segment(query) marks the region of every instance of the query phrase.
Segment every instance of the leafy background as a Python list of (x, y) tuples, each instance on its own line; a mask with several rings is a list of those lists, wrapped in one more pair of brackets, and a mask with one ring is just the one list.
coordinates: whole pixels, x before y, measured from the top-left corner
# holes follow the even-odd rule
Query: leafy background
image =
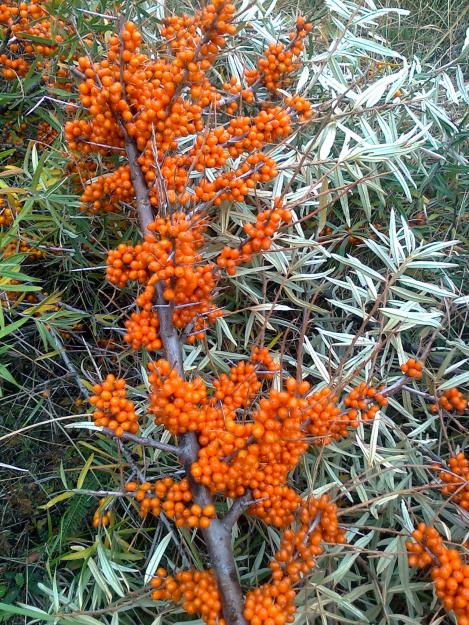
[[(301, 81), (317, 105), (318, 119), (293, 146), (282, 146), (275, 155), (284, 172), (273, 188), (297, 202), (298, 223), (279, 237), (273, 250), (238, 273), (219, 297), (229, 313), (203, 345), (187, 349), (187, 371), (215, 371), (244, 356), (259, 333), (287, 369), (294, 369), (299, 358), (310, 379), (319, 385), (340, 378), (346, 387), (372, 374), (389, 385), (399, 376), (399, 366), (408, 356), (423, 355), (431, 341), (425, 382), (430, 391), (468, 383), (466, 271), (467, 263), (467, 94), (464, 90), (466, 3), (400, 1), (397, 6), (411, 13), (379, 13), (380, 6), (330, 0), (299, 5), (319, 25)], [(20, 253), (0, 259), (1, 317), (0, 377), (2, 381), (0, 577), (1, 623), (38, 621), (111, 625), (175, 623), (187, 618), (177, 606), (154, 606), (143, 586), (159, 563), (202, 565), (190, 532), (142, 523), (132, 503), (107, 498), (115, 518), (108, 530), (96, 532), (90, 524), (100, 490), (118, 490), (122, 484), (121, 467), (127, 463), (111, 441), (94, 435), (83, 425), (87, 420), (86, 389), (109, 371), (125, 374), (143, 414), (146, 394), (145, 365), (121, 343), (122, 325), (133, 299), (116, 293), (102, 278), (106, 250), (138, 233), (130, 215), (109, 215), (99, 220), (79, 211), (79, 185), (64, 173), (68, 157), (62, 134), (65, 107), (48, 99), (34, 70), (22, 83), (1, 83), (2, 137), (0, 194), (19, 210), (13, 226), (1, 232), (1, 248), (18, 238), (45, 252), (38, 261)], [(435, 601), (428, 581), (408, 569), (404, 545), (405, 537), (419, 519), (437, 523), (448, 539), (460, 545), (469, 538), (468, 518), (429, 487), (432, 461), (467, 445), (467, 416), (444, 419), (429, 413), (427, 398), (404, 392), (372, 427), (362, 428), (347, 441), (307, 454), (295, 480), (300, 492), (332, 492), (342, 506), (350, 543), (323, 556), (300, 596), (297, 623), (417, 625), (452, 622)], [(255, 584), (266, 579), (268, 557), (278, 542), (278, 533), (251, 520), (238, 525), (234, 546), (243, 584)], [(298, 8), (280, 1), (278, 8), (266, 3), (251, 47), (222, 60), (231, 73), (248, 61), (253, 49), (261, 50)], [(248, 209), (238, 204), (225, 209), (220, 219), (220, 241), (235, 241)], [(178, 471), (178, 466), (160, 452), (144, 450), (138, 460), (152, 476)], [(56, 2), (56, 11), (85, 32), (84, 1)], [(162, 5), (133, 1), (125, 9), (145, 16), (148, 24), (159, 18)], [(48, 121), (59, 133), (51, 147), (36, 140), (37, 122)], [(360, 99), (343, 98), (338, 120), (331, 117), (342, 82)], [(300, 147), (310, 158), (291, 183), (289, 171), (297, 169)], [(399, 88), (410, 105), (392, 106)], [(98, 18), (90, 20), (95, 31), (105, 28)], [(53, 96), (65, 102), (70, 94), (57, 91)], [(105, 13), (108, 4), (102, 0), (95, 9)], [(32, 292), (40, 301), (27, 301)], [(83, 429), (67, 427), (80, 422)]]

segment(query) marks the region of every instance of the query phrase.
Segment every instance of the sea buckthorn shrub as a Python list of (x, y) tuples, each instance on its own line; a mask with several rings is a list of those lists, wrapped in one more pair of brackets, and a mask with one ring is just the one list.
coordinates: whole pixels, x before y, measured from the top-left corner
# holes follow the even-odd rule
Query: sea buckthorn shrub
[[(334, 505), (325, 497), (302, 504), (303, 498), (289, 484), (289, 477), (313, 441), (321, 447), (348, 434), (348, 428), (372, 419), (388, 400), (365, 382), (349, 392), (341, 409), (331, 388), (310, 395), (310, 383), (280, 376), (280, 390), (269, 388), (279, 370), (266, 348), (255, 347), (250, 361), (241, 361), (213, 382), (213, 393), (202, 377), (185, 378), (176, 356), (168, 351), (169, 331), (180, 344), (204, 338), (206, 328), (222, 314), (212, 301), (222, 268), (232, 275), (237, 264), (250, 262), (252, 255), (269, 249), (281, 223), (289, 224), (292, 216), (279, 196), (270, 209), (260, 211), (255, 223), (243, 226), (248, 238), (235, 256), (236, 248), (224, 248), (218, 266), (205, 260), (199, 251), (206, 245), (211, 207), (245, 199), (248, 193), (278, 176), (277, 166), (265, 149), (292, 136), (293, 128), (310, 119), (310, 108), (299, 95), (285, 99), (282, 92), (302, 65), (297, 61), (312, 26), (299, 17), (287, 45), (268, 49), (260, 59), (258, 77), (246, 80), (253, 95), (255, 84), (264, 84), (277, 103), (260, 104), (248, 96), (246, 114), (232, 105), (238, 98), (222, 98), (208, 74), (228, 36), (236, 33), (234, 5), (218, 0), (190, 17), (173, 17), (162, 23), (163, 52), (152, 59), (141, 51), (142, 37), (133, 21), (109, 38), (106, 58), (97, 64), (82, 56), (77, 61), (84, 78), (79, 87), (81, 102), (90, 117), (67, 122), (66, 135), (71, 150), (86, 155), (95, 148), (105, 156), (125, 149), (128, 159), (139, 153), (136, 162), (121, 163), (113, 173), (93, 179), (82, 194), (82, 210), (114, 212), (122, 201), (134, 207), (145, 235), (141, 244), (122, 244), (108, 255), (107, 279), (118, 288), (125, 288), (130, 279), (142, 286), (136, 301), (138, 309), (127, 322), (125, 340), (135, 349), (166, 350), (168, 357), (149, 361), (150, 409), (157, 423), (182, 441), (178, 452), (189, 474), (181, 480), (164, 479), (137, 484), (131, 480), (124, 490), (138, 504), (140, 515), (173, 519), (176, 526), (203, 530), (207, 539), (220, 525), (214, 504), (222, 498), (246, 501), (247, 513), (282, 530), (299, 518), (301, 527), (284, 533), (284, 545), (271, 567), (275, 579), (247, 595), (245, 612), (239, 602), (239, 582), (226, 579), (224, 565), (213, 552), (213, 572), (183, 572), (162, 582), (158, 575), (153, 598), (181, 600), (186, 611), (200, 614), (205, 622), (250, 623), (290, 622), (295, 611), (293, 586), (313, 567), (323, 532), (326, 540), (344, 543), (344, 534), (338, 530)], [(109, 374), (105, 381), (94, 386), (90, 403), (95, 406), (93, 421), (121, 438), (137, 429), (134, 405), (126, 399), (125, 381)], [(178, 139), (196, 131), (194, 146), (187, 152), (178, 153)], [(208, 111), (218, 106), (223, 124), (212, 128), (206, 122)], [(196, 582), (209, 601), (191, 601)], [(237, 158), (241, 165), (225, 170), (228, 158)], [(253, 609), (260, 592), (266, 607)], [(188, 173), (193, 167), (198, 174), (193, 187)], [(154, 306), (166, 307), (168, 318)], [(150, 220), (153, 210), (162, 215)], [(163, 56), (168, 49), (174, 56)]]
[[(144, 3), (81, 2), (74, 2), (71, 21), (57, 3), (24, 3), (26, 13), (36, 4), (39, 36), (52, 42), (37, 50), (33, 21), (22, 25), (25, 71), (42, 68), (44, 83), (30, 105), (41, 111), (40, 118), (27, 116), (24, 168), (32, 181), (24, 206), (54, 236), (62, 273), (44, 277), (41, 261), (33, 271), (49, 291), (35, 301), (20, 291), (21, 280), (7, 283), (6, 313), (24, 315), (34, 303), (38, 333), (61, 364), (49, 389), (34, 390), (48, 419), (57, 387), (72, 378), (82, 393), (59, 398), (67, 437), (79, 427), (88, 432), (74, 438), (76, 453), (88, 458), (78, 473), (76, 463), (60, 473), (65, 489), (46, 508), (81, 517), (61, 559), (62, 541), (50, 551), (54, 569), (53, 612), (115, 624), (158, 619), (170, 623), (197, 617), (212, 625), (278, 625), (329, 620), (354, 624), (408, 621), (426, 625), (442, 614), (429, 606), (421, 576), (413, 578), (407, 564), (428, 564), (427, 546), (408, 561), (403, 543), (418, 519), (446, 524), (446, 536), (464, 544), (466, 461), (452, 450), (462, 448), (467, 402), (463, 337), (462, 245), (440, 233), (458, 230), (462, 222), (439, 220), (425, 170), (455, 149), (448, 129), (458, 121), (457, 106), (444, 118), (434, 113), (451, 83), (459, 99), (460, 76), (454, 73), (437, 82), (418, 65), (387, 50), (379, 32), (380, 15), (363, 6), (328, 2), (325, 21), (278, 14), (274, 7), (217, 0), (181, 11)], [(451, 554), (456, 584), (437, 584), (449, 618), (465, 619), (462, 569)], [(20, 253), (33, 265), (28, 246), (43, 254), (42, 238), (30, 236), (31, 222), (6, 247), (7, 260)], [(0, 17), (7, 30), (16, 21), (7, 1)], [(83, 321), (60, 327), (61, 318), (86, 310)], [(29, 82), (3, 76), (10, 91)]]

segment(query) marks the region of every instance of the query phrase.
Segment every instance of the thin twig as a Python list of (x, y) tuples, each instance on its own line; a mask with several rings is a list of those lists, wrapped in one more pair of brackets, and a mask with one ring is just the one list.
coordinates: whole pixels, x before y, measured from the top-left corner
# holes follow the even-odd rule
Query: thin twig
[[(150, 438), (142, 437), (132, 434), (128, 432), (124, 432), (118, 439), (133, 442), (144, 447), (149, 447), (175, 454), (180, 457), (183, 455), (179, 447), (161, 442)], [(115, 432), (108, 428), (103, 427), (100, 431), (107, 436), (116, 438)]]

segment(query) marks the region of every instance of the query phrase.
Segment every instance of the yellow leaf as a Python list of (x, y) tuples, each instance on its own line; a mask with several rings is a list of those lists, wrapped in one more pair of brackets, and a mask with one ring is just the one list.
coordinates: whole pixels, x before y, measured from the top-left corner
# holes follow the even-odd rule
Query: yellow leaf
[(46, 504), (42, 506), (40, 506), (40, 508), (45, 510), (50, 508), (60, 502), (70, 498), (74, 496), (76, 494), (73, 492), (67, 491), (69, 492), (64, 492), (58, 495), (52, 499)]
[(7, 166), (4, 171), (0, 172), (0, 177), (5, 177), (10, 175), (14, 175), (23, 173), (23, 169), (13, 166)]
[(78, 478), (77, 483), (77, 489), (81, 489), (82, 487), (87, 474), (91, 466), (94, 459), (94, 454), (91, 454), (87, 460)]
[(81, 548), (74, 552), (68, 554), (62, 557), (61, 560), (69, 561), (72, 560), (84, 559), (90, 556), (95, 552), (97, 547), (97, 543), (95, 543), (87, 548)]

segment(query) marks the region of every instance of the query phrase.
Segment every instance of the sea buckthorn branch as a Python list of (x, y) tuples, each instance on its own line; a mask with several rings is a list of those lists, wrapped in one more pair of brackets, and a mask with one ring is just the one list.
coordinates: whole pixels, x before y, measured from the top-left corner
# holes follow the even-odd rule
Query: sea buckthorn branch
[[(248, 625), (242, 613), (243, 597), (239, 582), (231, 544), (231, 533), (219, 519), (214, 518), (207, 529), (202, 530), (210, 559), (214, 570), (222, 600), (224, 618), (229, 625)], [(157, 308), (160, 323), (159, 332), (168, 361), (181, 377), (184, 377), (182, 348), (172, 318), (172, 306), (168, 304), (163, 295), (164, 286), (159, 282), (155, 287)], [(137, 209), (142, 230), (146, 231), (153, 218), (147, 187), (137, 160), (137, 151), (134, 142), (127, 135), (125, 144), (135, 191)], [(181, 435), (178, 454), (183, 460), (187, 475), (191, 476), (191, 466), (198, 459), (199, 446), (196, 435), (189, 432)], [(195, 503), (203, 507), (214, 504), (207, 488), (195, 482), (189, 477), (192, 496)]]
[[(210, 559), (215, 572), (223, 606), (223, 614), (228, 625), (248, 625), (242, 613), (243, 597), (239, 582), (231, 544), (231, 532), (224, 526), (223, 522), (215, 518), (206, 529), (202, 530)], [(175, 327), (173, 323), (172, 308), (165, 299), (163, 286), (160, 282), (155, 285), (157, 310), (160, 325), (159, 330), (167, 360), (180, 376), (184, 378), (182, 347)], [(139, 156), (136, 144), (123, 128), (125, 146), (133, 185), (141, 230), (145, 235), (149, 230), (149, 226), (153, 221), (153, 214), (147, 185), (141, 168), (138, 163)], [(192, 496), (195, 503), (204, 508), (213, 504), (209, 489), (195, 482), (191, 476), (191, 466), (198, 459), (199, 445), (195, 433), (188, 432), (181, 435), (178, 453), (182, 459), (189, 479)]]
[[(214, 520), (205, 532), (205, 538), (212, 562), (218, 562), (212, 566), (218, 571), (219, 586), (222, 596), (228, 594), (225, 600), (224, 607), (228, 614), (236, 618), (236, 601), (239, 607), (242, 603), (242, 594), (238, 583), (234, 559), (231, 548), (231, 536), (221, 522)], [(160, 325), (159, 329), (167, 359), (171, 366), (182, 378), (184, 375), (182, 349), (177, 332), (172, 320), (172, 307), (168, 304), (163, 295), (163, 287), (162, 283), (156, 283), (156, 300)], [(127, 134), (125, 138), (126, 149), (133, 179), (138, 213), (141, 226), (143, 232), (147, 231), (149, 225), (153, 220), (152, 211), (147, 187), (136, 158), (137, 152), (135, 144)], [(196, 435), (189, 432), (181, 435), (179, 448), (171, 447), (171, 451), (177, 450), (178, 455), (183, 459), (187, 474), (191, 475), (190, 467), (198, 458), (199, 446)], [(195, 502), (204, 507), (212, 504), (212, 499), (207, 489), (191, 480), (191, 490)], [(226, 621), (235, 623), (243, 623), (243, 619)], [(156, 445), (150, 445), (161, 448), (158, 441)]]
[(122, 497), (126, 497), (127, 493), (124, 491), (114, 491), (98, 490), (82, 489), (76, 488), (69, 491), (79, 494), (94, 496), (99, 497), (116, 497), (114, 498)]
[[(205, 531), (205, 538), (210, 556), (217, 572), (218, 583), (223, 600), (223, 611), (229, 624), (238, 625), (243, 625), (245, 621), (241, 614), (242, 600), (242, 595), (237, 578), (236, 568), (231, 547), (231, 535), (224, 527), (221, 522), (215, 519), (211, 524), (210, 529)], [(139, 154), (136, 145), (121, 124), (124, 136), (124, 140), (136, 201), (137, 210), (142, 231), (146, 234), (149, 224), (153, 222), (153, 217), (148, 190), (142, 171), (138, 163)], [(182, 349), (173, 323), (171, 306), (164, 300), (162, 285), (158, 283), (155, 288), (158, 314), (160, 322), (160, 334), (168, 360), (178, 373), (183, 376), (183, 366)], [(196, 436), (192, 433), (182, 434), (178, 452), (182, 457), (190, 476), (190, 467), (197, 458), (198, 454), (198, 444)], [(211, 504), (211, 496), (203, 486), (196, 484), (191, 484), (191, 490), (195, 502), (205, 507)], [(125, 433), (124, 437), (135, 442), (134, 435)], [(159, 441), (150, 446), (161, 448)], [(140, 438), (139, 442), (147, 444), (149, 442)], [(170, 446), (173, 453), (174, 448)]]

